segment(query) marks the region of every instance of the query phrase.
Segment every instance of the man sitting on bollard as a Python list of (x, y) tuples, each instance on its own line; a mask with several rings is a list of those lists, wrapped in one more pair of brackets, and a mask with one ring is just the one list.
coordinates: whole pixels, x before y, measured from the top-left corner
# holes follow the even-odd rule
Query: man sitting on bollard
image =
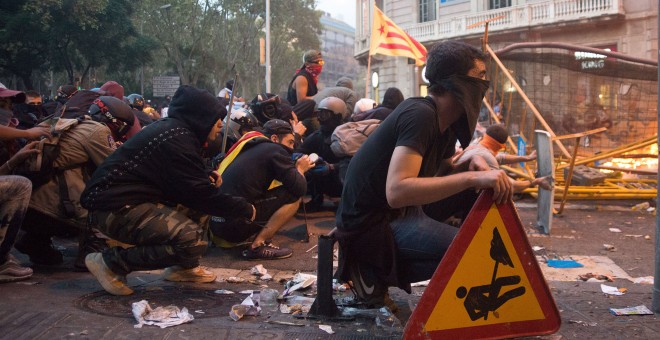
[(475, 190), (493, 188), (495, 200), (501, 204), (512, 197), (512, 186), (503, 170), (490, 170), (482, 157), (476, 156), (462, 168), (453, 168), (451, 162), (457, 140), (466, 148), (474, 131), (482, 99), (489, 85), (486, 80), (485, 55), (473, 46), (458, 42), (443, 42), (435, 45), (428, 53), (426, 77), (430, 81), (429, 96), (406, 99), (385, 119), (354, 156), (349, 166), (337, 215), (337, 231), (335, 235), (340, 245), (340, 278), (351, 281), (359, 300), (369, 305), (380, 306), (390, 302), (387, 293), (388, 286), (397, 286), (410, 292), (410, 283), (429, 279), (459, 230), (442, 222), (462, 209), (469, 210), (477, 196)]

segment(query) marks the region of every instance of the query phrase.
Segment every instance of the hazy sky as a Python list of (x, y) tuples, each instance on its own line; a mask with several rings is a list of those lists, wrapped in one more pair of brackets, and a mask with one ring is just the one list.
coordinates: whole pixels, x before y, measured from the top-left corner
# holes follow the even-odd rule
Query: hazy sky
[(317, 0), (317, 9), (325, 11), (330, 13), (333, 18), (336, 18), (345, 22), (354, 28), (356, 24), (356, 14), (355, 12), (356, 4), (355, 0)]

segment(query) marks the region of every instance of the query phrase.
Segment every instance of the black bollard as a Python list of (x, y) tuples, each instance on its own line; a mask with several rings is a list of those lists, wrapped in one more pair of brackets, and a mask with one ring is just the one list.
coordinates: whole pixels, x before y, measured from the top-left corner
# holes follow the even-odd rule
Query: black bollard
[(330, 318), (338, 315), (339, 311), (333, 298), (333, 252), (334, 238), (331, 236), (319, 235), (318, 242), (317, 282), (317, 296), (312, 305), (308, 314), (312, 316), (326, 317)]

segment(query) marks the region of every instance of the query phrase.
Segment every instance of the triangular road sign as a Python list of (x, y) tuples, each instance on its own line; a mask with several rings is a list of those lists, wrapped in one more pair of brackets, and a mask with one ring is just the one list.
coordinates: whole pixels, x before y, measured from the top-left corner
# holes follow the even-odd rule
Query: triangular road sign
[(406, 326), (404, 339), (446, 339), (501, 338), (556, 333), (561, 322), (558, 310), (525, 234), (519, 217), (512, 201), (500, 205), (494, 204), (492, 190), (486, 190), (481, 194), (435, 272), (419, 303), (413, 312)]

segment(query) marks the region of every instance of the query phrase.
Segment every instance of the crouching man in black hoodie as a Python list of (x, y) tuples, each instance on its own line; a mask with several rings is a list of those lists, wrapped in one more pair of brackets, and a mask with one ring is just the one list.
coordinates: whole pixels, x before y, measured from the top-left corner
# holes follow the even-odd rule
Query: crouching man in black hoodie
[(116, 240), (136, 246), (131, 248), (113, 247), (101, 253), (90, 253), (84, 263), (107, 292), (116, 295), (130, 295), (133, 291), (126, 283), (126, 275), (135, 270), (149, 270), (165, 268), (164, 279), (170, 281), (211, 282), (215, 281), (215, 274), (199, 266), (199, 260), (209, 244), (204, 238), (208, 225), (208, 218), (206, 214), (254, 220), (256, 211), (245, 199), (225, 194), (209, 180), (209, 174), (200, 155), (204, 143), (216, 139), (222, 127), (221, 115), (224, 109), (212, 94), (189, 86), (182, 86), (176, 92), (169, 107), (168, 118), (154, 122), (124, 144), (104, 161), (87, 184), (81, 198), (82, 205), (89, 210), (89, 223)]

